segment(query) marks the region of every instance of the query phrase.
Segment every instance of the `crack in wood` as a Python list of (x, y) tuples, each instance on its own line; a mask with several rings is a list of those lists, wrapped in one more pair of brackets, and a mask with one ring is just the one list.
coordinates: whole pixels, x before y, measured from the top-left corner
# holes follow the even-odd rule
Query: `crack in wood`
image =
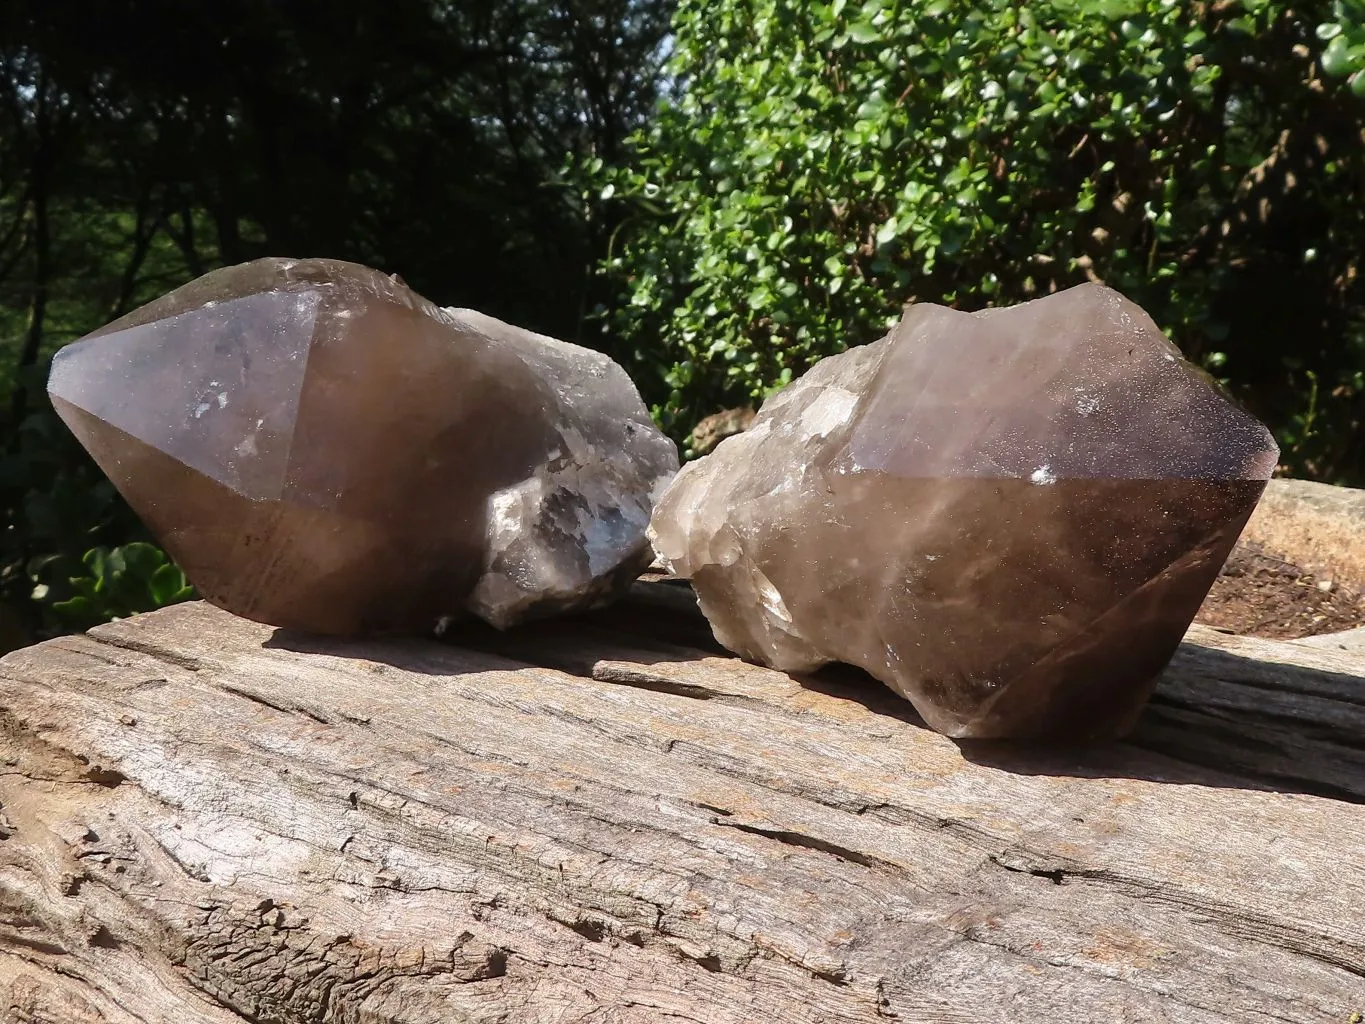
[(332, 721), (319, 713), (301, 705), (278, 702), (274, 702), (261, 694), (225, 683), (219, 683), (216, 688), (231, 695), (236, 696), (284, 714), (297, 714), (302, 715), (324, 725), (331, 725)]
[(782, 844), (796, 848), (814, 850), (860, 866), (902, 875), (905, 871), (898, 865), (833, 842), (793, 830), (765, 827), (716, 817), (712, 819), (712, 824), (771, 839)]
[(136, 654), (141, 654), (167, 664), (193, 672), (199, 672), (204, 665), (199, 658), (191, 657), (166, 648), (156, 643), (114, 633), (109, 627), (99, 627), (85, 634), (85, 639), (101, 645)]

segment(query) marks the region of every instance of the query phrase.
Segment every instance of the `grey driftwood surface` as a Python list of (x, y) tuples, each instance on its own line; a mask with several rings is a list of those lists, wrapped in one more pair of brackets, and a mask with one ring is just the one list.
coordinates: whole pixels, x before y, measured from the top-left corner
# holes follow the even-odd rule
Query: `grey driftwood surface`
[(956, 743), (921, 728), (908, 706), (862, 676), (834, 670), (805, 680), (735, 661), (715, 649), (682, 587), (638, 584), (629, 603), (585, 618), (511, 632), (460, 629), (443, 641), (319, 643), (238, 619), (202, 604), (187, 604), (11, 654), (0, 662), (0, 1020), (27, 1024), (311, 1022), (958, 1022), (1349, 1022), (1365, 1008), (1365, 652), (1351, 645), (1275, 643), (1193, 628), (1131, 742), (1091, 750), (1046, 752), (990, 743)]

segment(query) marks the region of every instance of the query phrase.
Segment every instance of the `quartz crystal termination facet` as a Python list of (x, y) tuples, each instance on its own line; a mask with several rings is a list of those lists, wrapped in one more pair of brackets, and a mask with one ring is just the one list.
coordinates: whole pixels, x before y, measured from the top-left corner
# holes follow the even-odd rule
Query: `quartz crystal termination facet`
[(1279, 456), (1269, 432), (1187, 362), (1139, 307), (1105, 286), (1085, 285), (1019, 306), (968, 314), (928, 304), (912, 306), (886, 339), (824, 360), (765, 404), (752, 427), (683, 469), (656, 506), (650, 529), (656, 551), (674, 572), (690, 578), (719, 641), (734, 652), (788, 671), (806, 671), (833, 660), (858, 665), (909, 699), (930, 726), (952, 736), (1094, 741), (1120, 735), (1132, 725), (1258, 501)]
[(271, 259), (214, 271), (61, 350), (54, 360), (48, 388), (56, 410), (206, 599), (230, 611), (274, 625), (328, 633), (423, 631), (469, 611), (502, 628), (524, 618), (601, 603), (627, 584), (650, 559), (645, 531), (653, 500), (678, 468), (676, 447), (652, 425), (637, 391), (620, 366), (601, 354), (504, 324), (474, 311), (438, 308), (390, 276), (344, 261)]

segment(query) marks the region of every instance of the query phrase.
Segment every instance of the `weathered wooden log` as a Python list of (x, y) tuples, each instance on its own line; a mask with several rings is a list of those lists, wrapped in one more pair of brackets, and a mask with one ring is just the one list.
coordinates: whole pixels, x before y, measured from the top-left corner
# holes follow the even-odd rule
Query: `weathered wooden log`
[(1130, 743), (1066, 752), (947, 740), (922, 728), (906, 704), (863, 676), (837, 671), (802, 679), (735, 661), (714, 648), (683, 587), (640, 584), (629, 603), (588, 617), (499, 634), (467, 628), (443, 641), (317, 643), (191, 603), (15, 653), (0, 661), (0, 1020), (70, 1024), (278, 1022), (765, 1022), (1354, 1021), (1365, 1009), (1365, 657), (1359, 647), (1266, 642), (1193, 629)]

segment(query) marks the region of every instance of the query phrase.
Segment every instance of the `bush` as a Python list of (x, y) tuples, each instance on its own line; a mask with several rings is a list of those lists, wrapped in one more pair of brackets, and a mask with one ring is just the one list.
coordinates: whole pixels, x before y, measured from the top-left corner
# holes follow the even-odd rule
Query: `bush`
[[(80, 629), (194, 597), (181, 571), (147, 540), (148, 534), (48, 405), (43, 402), (0, 449), (0, 604), (0, 653), (46, 636)], [(30, 390), (39, 393), (46, 366), (32, 368)]]
[(1358, 268), (1365, 227), (1365, 104), (1351, 94), (1362, 89), (1359, 2), (1112, 0), (924, 0), (806, 3), (789, 0), (684, 0), (675, 16), (674, 99), (636, 139), (632, 165), (599, 173), (591, 194), (624, 222), (605, 267), (622, 296), (603, 327), (622, 336), (667, 428), (680, 438), (709, 411), (761, 397), (826, 355), (879, 336), (909, 301), (936, 301), (967, 309), (1024, 300), (1089, 279), (1104, 280), (1143, 304), (1192, 359), (1221, 374), (1275, 428), (1290, 467), (1303, 474), (1359, 479), (1365, 466), (1365, 281)]

